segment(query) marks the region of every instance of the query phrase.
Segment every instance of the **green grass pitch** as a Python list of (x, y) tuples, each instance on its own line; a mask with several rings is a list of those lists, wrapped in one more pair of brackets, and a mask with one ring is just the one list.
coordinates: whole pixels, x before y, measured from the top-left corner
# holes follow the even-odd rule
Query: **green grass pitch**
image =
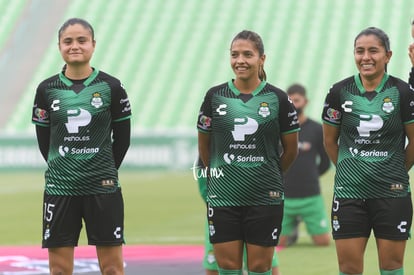
[[(127, 244), (151, 244), (162, 245), (185, 244), (202, 244), (205, 212), (204, 204), (198, 192), (198, 188), (189, 168), (189, 172), (134, 172), (127, 170), (120, 170), (120, 176), (125, 202), (125, 230)], [(41, 240), (42, 203), (43, 185), (43, 171), (31, 171), (5, 172), (0, 174), (2, 181), (0, 192), (0, 222), (0, 245), (39, 245)], [(333, 274), (338, 274), (335, 248), (333, 242), (329, 247), (319, 248), (312, 246), (311, 239), (307, 236), (305, 227), (301, 224), (298, 244), (283, 250), (279, 253), (280, 269), (283, 275), (296, 274), (308, 275)], [(371, 236), (365, 256), (365, 274), (379, 274), (375, 242)], [(332, 170), (322, 177), (322, 190), (326, 202), (327, 212), (330, 204), (334, 171)], [(414, 272), (414, 243), (410, 239), (407, 244), (405, 267), (406, 275)], [(86, 245), (84, 230), (79, 245)]]

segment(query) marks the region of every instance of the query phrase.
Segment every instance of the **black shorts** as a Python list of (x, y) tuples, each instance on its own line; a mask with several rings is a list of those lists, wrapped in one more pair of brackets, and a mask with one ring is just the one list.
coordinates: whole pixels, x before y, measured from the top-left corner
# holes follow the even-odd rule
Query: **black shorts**
[(400, 198), (363, 199), (334, 199), (332, 205), (331, 218), (332, 234), (334, 239), (341, 239), (361, 237), (369, 237), (372, 229), (376, 238), (391, 240), (407, 240), (410, 236), (410, 232), (413, 212), (411, 196), (410, 195)]
[(106, 246), (120, 245), (124, 243), (124, 206), (122, 194), (119, 188), (115, 193), (79, 196), (60, 196), (44, 194), (43, 219), (43, 231), (42, 248), (49, 248), (71, 246), (77, 246), (82, 225), (82, 220), (84, 220), (89, 245)]
[(280, 205), (258, 206), (223, 207), (208, 207), (208, 212), (209, 234), (211, 243), (219, 243), (238, 240), (241, 240), (247, 243), (263, 246), (276, 246), (278, 242), (281, 230), (281, 226), (283, 215), (283, 201)]

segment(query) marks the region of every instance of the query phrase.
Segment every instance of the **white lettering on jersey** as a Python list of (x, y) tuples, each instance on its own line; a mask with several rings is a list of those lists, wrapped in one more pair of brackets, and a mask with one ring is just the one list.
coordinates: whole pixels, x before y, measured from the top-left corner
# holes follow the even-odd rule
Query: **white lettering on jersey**
[(91, 115), (88, 111), (80, 108), (79, 110), (69, 110), (67, 111), (68, 117), (68, 121), (69, 122), (65, 123), (68, 133), (78, 133), (79, 131), (79, 127), (87, 126), (91, 121), (92, 116)]
[(235, 122), (234, 129), (232, 132), (233, 137), (235, 141), (243, 141), (245, 140), (245, 136), (248, 135), (254, 134), (257, 130), (258, 129), (258, 125), (257, 121), (249, 117), (245, 117), (247, 118), (235, 118), (234, 121)]
[(361, 120), (359, 125), (357, 128), (358, 131), (360, 136), (365, 137), (369, 137), (371, 131), (377, 131), (381, 129), (383, 125), (383, 121), (381, 117), (377, 115), (360, 115)]

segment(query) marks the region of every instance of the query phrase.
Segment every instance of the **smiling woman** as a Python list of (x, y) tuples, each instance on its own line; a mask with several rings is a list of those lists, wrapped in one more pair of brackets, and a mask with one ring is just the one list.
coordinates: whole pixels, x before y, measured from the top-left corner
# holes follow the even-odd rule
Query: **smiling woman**
[(37, 139), (41, 153), (48, 165), (45, 180), (43, 219), (43, 233), (42, 248), (48, 248), (50, 274), (72, 274), (74, 266), (74, 247), (78, 245), (79, 236), (84, 221), (89, 245), (95, 245), (102, 274), (124, 274), (122, 254), (122, 245), (124, 241), (124, 206), (123, 197), (118, 179), (118, 170), (128, 149), (130, 142), (130, 124), (131, 110), (127, 94), (120, 81), (114, 77), (91, 67), (90, 62), (96, 45), (93, 28), (87, 21), (79, 18), (73, 18), (66, 21), (58, 31), (59, 49), (65, 64), (61, 72), (41, 82), (36, 91), (32, 120), (36, 127)]
[[(333, 237), (335, 241), (340, 274), (362, 274), (364, 267), (364, 256), (370, 233), (374, 232), (379, 260), (380, 274), (404, 275), (403, 264), (406, 241), (409, 237), (413, 214), (408, 172), (412, 165), (414, 154), (413, 146), (414, 134), (414, 95), (407, 83), (386, 73), (387, 67), (392, 55), (388, 36), (380, 29), (372, 27), (362, 30), (356, 37), (354, 43), (354, 59), (359, 73), (340, 81), (333, 85), (326, 97), (322, 115), (325, 147), (330, 158), (336, 166), (336, 173), (331, 215)], [(404, 140), (408, 140), (407, 146)]]
[(372, 91), (377, 87), (387, 69), (387, 65), (391, 59), (392, 53), (388, 36), (381, 32), (376, 32), (375, 29), (367, 29), (359, 34), (356, 38), (354, 44), (354, 52), (355, 62), (360, 74), (364, 86), (367, 91)]
[[(233, 70), (236, 76), (234, 83), (237, 88), (242, 92), (248, 94), (252, 92), (251, 86), (258, 86), (260, 82), (266, 80), (266, 74), (263, 67), (264, 66), (265, 58), (263, 42), (259, 36), (253, 32), (246, 32), (248, 31), (239, 33), (233, 40), (230, 54), (231, 58), (230, 62)], [(253, 43), (255, 47), (251, 47)], [(247, 85), (247, 87), (243, 86)]]
[[(266, 75), (263, 68), (265, 60), (263, 41), (257, 33), (245, 30), (237, 34), (232, 40), (230, 50), (230, 64), (236, 78), (210, 89), (206, 94), (200, 110), (197, 125), (199, 131), (198, 138), (199, 154), (204, 166), (213, 171), (221, 171), (220, 176), (215, 175), (207, 178), (208, 227), (209, 241), (214, 245), (214, 253), (217, 261), (219, 274), (242, 274), (243, 247), (246, 247), (248, 274), (253, 272), (264, 274), (279, 274), (274, 249), (278, 242), (283, 211), (283, 192), (282, 175), (292, 163), (296, 156), (298, 135), (299, 128), (295, 109), (284, 91), (266, 82)], [(280, 142), (284, 150), (279, 151)], [(206, 247), (211, 245), (207, 242)]]
[(68, 78), (75, 79), (82, 79), (88, 77), (92, 72), (92, 68), (88, 65), (91, 59), (95, 48), (96, 42), (94, 38), (94, 32), (92, 26), (88, 23), (81, 20), (74, 19), (66, 22), (60, 29), (58, 33), (59, 43), (59, 48), (61, 55), (67, 66), (65, 74)]

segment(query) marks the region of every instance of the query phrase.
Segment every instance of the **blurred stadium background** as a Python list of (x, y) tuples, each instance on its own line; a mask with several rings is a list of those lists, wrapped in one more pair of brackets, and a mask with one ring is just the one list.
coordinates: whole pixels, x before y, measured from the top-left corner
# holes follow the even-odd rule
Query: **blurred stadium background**
[[(58, 73), (63, 64), (57, 45), (57, 30), (70, 17), (81, 17), (89, 21), (95, 29), (97, 43), (92, 65), (121, 79), (130, 97), (133, 113), (133, 140), (123, 166), (127, 171), (121, 175), (127, 203), (126, 216), (129, 244), (162, 244), (203, 243), (204, 206), (197, 192), (190, 170), (197, 153), (195, 122), (203, 96), (209, 87), (229, 80), (233, 75), (229, 63), (229, 47), (232, 39), (240, 30), (249, 29), (258, 32), (263, 38), (267, 57), (265, 67), (269, 82), (283, 89), (296, 82), (306, 85), (311, 100), (307, 112), (310, 117), (319, 120), (324, 96), (333, 83), (356, 72), (352, 54), (354, 38), (364, 28), (374, 26), (382, 28), (390, 37), (393, 54), (388, 70), (391, 74), (406, 80), (410, 69), (407, 48), (411, 42), (410, 23), (414, 17), (413, 0), (117, 0), (0, 0), (0, 110), (0, 172), (13, 171), (18, 173), (0, 173), (2, 178), (1, 207), (0, 220), (7, 221), (7, 226), (0, 226), (0, 243), (12, 245), (38, 245), (42, 176), (44, 166), (34, 136), (34, 127), (30, 122), (33, 99), (38, 83), (51, 75)], [(286, 250), (280, 254), (283, 274), (335, 274), (337, 269), (334, 246), (313, 250), (309, 242)], [(367, 253), (366, 274), (374, 274), (377, 270), (375, 243), (371, 239)], [(321, 179), (327, 207), (331, 199), (333, 170)], [(407, 258), (411, 259), (414, 254), (413, 245), (407, 247)], [(414, 261), (407, 261), (405, 270), (414, 270)], [(169, 171), (169, 173), (151, 173), (151, 171)]]
[(57, 46), (57, 31), (65, 20), (72, 17), (83, 17), (95, 27), (97, 45), (92, 65), (121, 79), (127, 89), (133, 109), (133, 143), (125, 161), (125, 167), (148, 169), (156, 168), (175, 170), (189, 169), (196, 155), (196, 138), (195, 120), (204, 94), (209, 87), (227, 81), (233, 76), (229, 63), (229, 48), (231, 40), (240, 30), (249, 29), (258, 32), (263, 38), (267, 57), (265, 65), (269, 82), (283, 89), (296, 81), (307, 87), (311, 100), (308, 110), (309, 115), (318, 120), (324, 96), (333, 83), (356, 72), (352, 54), (354, 38), (360, 30), (370, 26), (380, 27), (389, 34), (393, 53), (389, 73), (407, 80), (410, 67), (406, 49), (411, 41), (410, 22), (414, 15), (412, 0), (263, 0), (259, 1), (253, 0), (122, 0), (116, 1), (94, 0), (0, 0), (0, 81), (3, 87), (0, 93), (0, 168), (5, 169), (38, 167), (44, 165), (34, 140), (34, 127), (30, 122), (33, 98), (38, 82), (58, 72), (63, 64)]

